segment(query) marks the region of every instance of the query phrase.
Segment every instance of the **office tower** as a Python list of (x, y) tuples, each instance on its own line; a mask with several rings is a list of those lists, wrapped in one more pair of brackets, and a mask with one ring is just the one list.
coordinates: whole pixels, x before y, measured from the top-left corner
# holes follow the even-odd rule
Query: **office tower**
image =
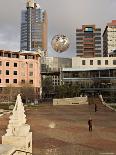
[(107, 56), (111, 53), (109, 52), (114, 52), (112, 51), (116, 50), (116, 20), (112, 20), (112, 22), (107, 24), (105, 29), (103, 33), (103, 55), (105, 56)]
[(82, 28), (80, 29), (76, 29), (76, 55), (80, 57), (96, 57), (94, 56), (98, 57), (101, 56), (101, 28), (96, 28), (96, 26), (94, 25), (82, 25)]
[(39, 4), (35, 3), (34, 0), (27, 0), (27, 9), (22, 11), (21, 26), (21, 39), (20, 48), (21, 50), (36, 51), (38, 49), (40, 49), (45, 52), (47, 51), (47, 15), (46, 11), (40, 8)]

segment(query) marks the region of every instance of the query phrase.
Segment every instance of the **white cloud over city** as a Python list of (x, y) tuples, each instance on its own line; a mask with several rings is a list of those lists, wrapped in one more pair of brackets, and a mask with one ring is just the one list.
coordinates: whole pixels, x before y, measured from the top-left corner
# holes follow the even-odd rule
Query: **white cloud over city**
[[(46, 9), (46, 10), (48, 14), (48, 40), (49, 54), (50, 56), (54, 55), (58, 55), (52, 50), (51, 45), (51, 40), (54, 35), (62, 33), (67, 35), (70, 40), (71, 44), (71, 45), (68, 51), (60, 55), (65, 57), (70, 56), (74, 56), (75, 54), (75, 32), (77, 27), (79, 28), (83, 24), (95, 24), (103, 30), (107, 22), (109, 22), (114, 19), (116, 19), (116, 15), (115, 11), (116, 5), (116, 0), (37, 0), (35, 1), (39, 3), (41, 7), (42, 8)], [(19, 50), (20, 46), (20, 28), (21, 10), (25, 8), (26, 0), (5, 0), (0, 2), (0, 49), (17, 50)]]

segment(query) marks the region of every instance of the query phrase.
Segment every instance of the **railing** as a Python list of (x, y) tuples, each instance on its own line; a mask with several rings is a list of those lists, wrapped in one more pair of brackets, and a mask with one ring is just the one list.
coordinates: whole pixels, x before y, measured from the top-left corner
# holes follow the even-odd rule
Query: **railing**
[(99, 99), (101, 100), (102, 104), (108, 108), (113, 111), (116, 111), (116, 109), (112, 108), (111, 106), (106, 103), (105, 102), (103, 99), (102, 95), (99, 95)]

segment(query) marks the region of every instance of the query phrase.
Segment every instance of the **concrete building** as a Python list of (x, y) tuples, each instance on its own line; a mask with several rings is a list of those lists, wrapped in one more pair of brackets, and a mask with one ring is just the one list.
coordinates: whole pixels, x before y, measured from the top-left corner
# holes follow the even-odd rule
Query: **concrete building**
[(116, 57), (103, 57), (85, 58), (76, 57), (72, 58), (72, 68), (63, 68), (62, 73), (62, 79), (64, 83), (72, 83), (79, 84), (82, 92), (93, 92), (104, 93), (108, 95), (106, 96), (110, 96), (106, 93), (111, 93), (112, 96), (114, 92), (115, 94), (116, 92)]
[(47, 31), (48, 25), (47, 18), (47, 14), (45, 10), (40, 8), (39, 4), (35, 3), (34, 0), (27, 0), (27, 10), (23, 10), (22, 12), (21, 23), (21, 37), (20, 46), (20, 50), (34, 51), (38, 51), (36, 50), (40, 49), (45, 52), (44, 55), (47, 55)]
[(80, 29), (77, 28), (76, 31), (76, 55), (80, 57), (100, 57), (102, 55), (101, 52), (101, 28), (98, 28), (94, 25), (82, 25), (82, 28)]
[(107, 24), (105, 29), (103, 33), (103, 54), (104, 56), (108, 56), (110, 53), (111, 52), (115, 50), (116, 50), (116, 20), (112, 20), (112, 22)]
[(33, 53), (28, 51), (22, 52), (18, 52), (6, 51), (0, 50), (0, 92), (6, 87), (10, 85), (11, 85), (14, 87), (21, 87), (21, 84), (29, 83), (31, 85), (35, 88), (35, 91), (38, 96), (40, 95), (41, 80), (40, 69), (40, 56), (37, 52), (33, 52)]
[(61, 83), (61, 74), (62, 68), (67, 68), (72, 66), (72, 59), (68, 58), (52, 57), (42, 57), (41, 60), (41, 70), (42, 78), (45, 78), (46, 76), (50, 76), (52, 79), (54, 87), (56, 85), (60, 85)]

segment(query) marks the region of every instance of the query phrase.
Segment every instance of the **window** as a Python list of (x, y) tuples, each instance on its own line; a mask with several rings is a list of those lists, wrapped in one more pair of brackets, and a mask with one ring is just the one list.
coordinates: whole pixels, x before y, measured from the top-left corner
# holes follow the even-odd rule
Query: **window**
[(0, 74), (2, 74), (2, 70), (0, 70)]
[(0, 66), (2, 66), (2, 61), (0, 61)]
[(0, 78), (0, 82), (1, 84), (1, 80)]
[(113, 60), (113, 65), (116, 65), (116, 60)]
[(90, 65), (93, 65), (93, 60), (90, 60)]
[(29, 76), (33, 76), (33, 72), (29, 72)]
[(9, 70), (6, 70), (6, 75), (9, 75)]
[(97, 63), (99, 65), (101, 65), (101, 60), (98, 60)]
[(25, 80), (21, 80), (21, 83), (24, 84), (25, 82)]
[(29, 68), (33, 68), (33, 64), (29, 64)]
[(32, 84), (33, 84), (33, 80), (30, 80), (29, 83)]
[(108, 65), (108, 60), (105, 60), (105, 65)]
[(9, 66), (9, 62), (6, 62), (6, 66)]
[(17, 71), (14, 71), (14, 75), (17, 75)]
[(85, 60), (82, 60), (82, 65), (85, 65)]
[(13, 83), (17, 83), (17, 79), (13, 79)]
[(9, 79), (6, 79), (6, 83), (9, 83)]
[(14, 63), (14, 67), (17, 67), (17, 63)]

